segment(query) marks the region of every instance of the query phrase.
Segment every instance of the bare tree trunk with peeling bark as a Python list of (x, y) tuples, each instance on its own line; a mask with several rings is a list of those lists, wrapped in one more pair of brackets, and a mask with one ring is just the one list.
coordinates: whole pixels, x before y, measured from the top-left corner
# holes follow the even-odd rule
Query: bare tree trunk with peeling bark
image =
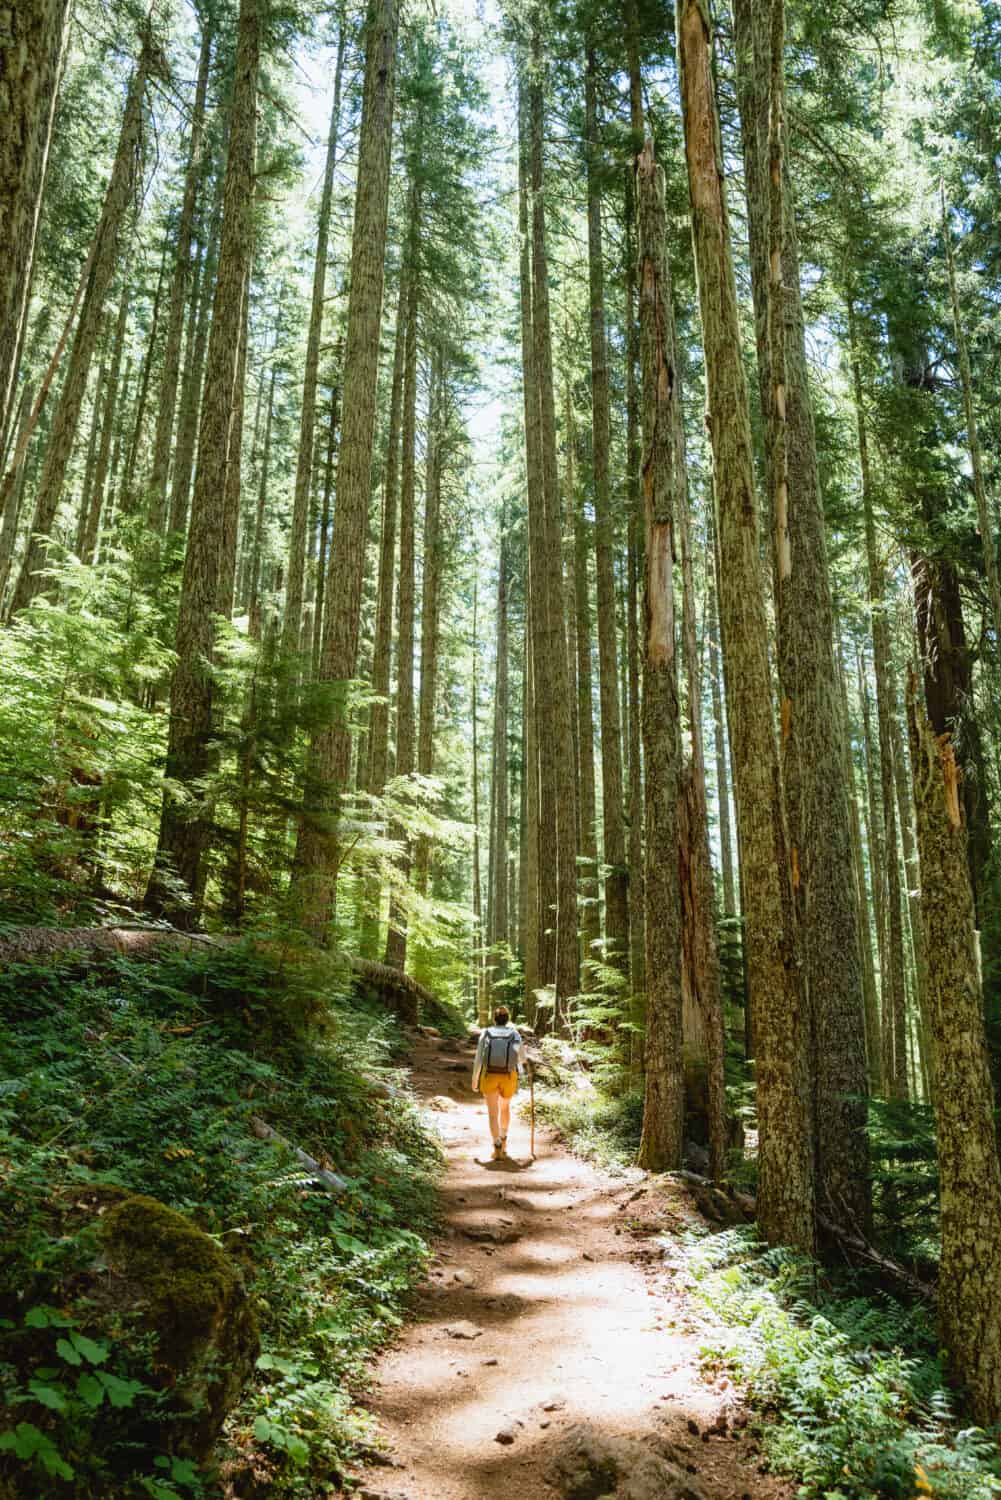
[(643, 451), (641, 476), (646, 515), (643, 722), (646, 774), (646, 1023), (644, 1119), (638, 1162), (652, 1171), (677, 1170), (681, 1167), (684, 1127), (684, 1078), (682, 1019), (682, 955), (678, 807), (681, 765), (674, 592), (674, 521), (680, 505), (685, 505), (683, 457), (678, 444), (680, 424), (674, 409), (680, 395), (674, 344), (670, 278), (667, 258), (663, 173), (655, 163), (650, 140), (638, 158), (636, 175), (639, 230), (639, 294), (641, 342)]
[(780, 746), (795, 912), (810, 1040), (817, 1198), (827, 1218), (847, 1228), (867, 1225), (871, 1211), (868, 1164), (864, 1004), (841, 714), (834, 653), (833, 617), (823, 510), (807, 366), (793, 191), (786, 164), (785, 86), (785, 9), (783, 0), (737, 0), (734, 11), (760, 391), (767, 433), (766, 470), (770, 484), (781, 732)]
[(810, 1251), (814, 1245), (813, 1140), (807, 1065), (809, 1038), (795, 953), (792, 885), (778, 754), (772, 717), (768, 645), (747, 392), (741, 357), (740, 330), (711, 61), (711, 30), (705, 0), (679, 0), (676, 27), (695, 258), (706, 359), (709, 429), (712, 442), (720, 556), (720, 602), (726, 650), (731, 659), (728, 690), (738, 827), (744, 890), (745, 937), (754, 1026), (759, 1132), (759, 1221), (767, 1240)]
[(941, 1244), (939, 1308), (942, 1338), (954, 1379), (967, 1391), (975, 1422), (987, 1428), (1001, 1421), (1001, 1262), (996, 1251), (1001, 1238), (1001, 1177), (994, 1128), (994, 1105), (983, 1019), (983, 1001), (975, 944), (975, 922), (960, 785), (961, 774), (949, 735), (936, 736), (920, 701), (918, 683), (912, 671), (908, 680), (907, 702), (923, 904), (928, 936), (928, 990), (937, 1064), (935, 1107), (941, 1222)]

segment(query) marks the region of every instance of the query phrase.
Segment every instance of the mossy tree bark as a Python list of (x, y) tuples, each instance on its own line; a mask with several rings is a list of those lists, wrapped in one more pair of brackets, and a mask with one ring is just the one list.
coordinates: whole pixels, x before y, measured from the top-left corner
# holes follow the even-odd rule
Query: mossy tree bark
[(767, 633), (749, 417), (711, 59), (711, 32), (705, 0), (678, 0), (677, 35), (694, 248), (706, 359), (709, 428), (712, 443), (720, 557), (720, 598), (725, 648), (731, 660), (728, 688), (735, 793), (744, 890), (745, 938), (754, 1027), (759, 1133), (759, 1221), (768, 1241), (810, 1250), (814, 1245), (812, 1115), (807, 1074), (809, 1034), (795, 956), (791, 873), (778, 756), (772, 715)]
[(639, 1163), (657, 1172), (681, 1168), (685, 1099), (682, 1033), (682, 961), (678, 807), (680, 776), (680, 739), (674, 591), (674, 520), (680, 506), (685, 505), (683, 456), (678, 444), (680, 425), (674, 408), (680, 396), (673, 332), (670, 277), (667, 258), (663, 175), (655, 161), (650, 140), (638, 158), (636, 175), (639, 234), (639, 296), (641, 341), (643, 450), (641, 476), (646, 516), (644, 615), (644, 670), (642, 731), (645, 753), (646, 899), (646, 1025), (644, 1114)]
[(6, 9), (0, 40), (0, 278), (0, 444), (4, 444), (16, 399), (17, 368), (30, 292), (36, 240), (59, 84), (69, 31), (70, 0), (35, 0), (29, 4), (18, 4)]
[(983, 1020), (983, 1003), (975, 946), (975, 915), (970, 882), (959, 768), (949, 735), (936, 735), (919, 700), (917, 682), (912, 672), (908, 685), (907, 704), (924, 914), (928, 939), (928, 990), (937, 1064), (935, 1107), (940, 1188), (941, 1245), (939, 1310), (943, 1342), (954, 1378), (968, 1392), (974, 1420), (986, 1427), (1001, 1421), (1001, 1263), (996, 1252), (1001, 1235), (1001, 1178), (994, 1129), (994, 1103)]
[(767, 461), (774, 540), (773, 569), (781, 708), (780, 750), (789, 836), (792, 886), (810, 1038), (817, 1196), (827, 1217), (847, 1228), (867, 1225), (870, 1215), (865, 1097), (867, 1091), (864, 1009), (857, 900), (852, 857), (842, 722), (834, 654), (833, 615), (826, 550), (826, 534), (807, 368), (794, 202), (787, 166), (784, 92), (784, 3), (736, 0), (734, 13), (760, 393), (768, 443)]
[(13, 613), (22, 609), (47, 586), (41, 572), (45, 565), (48, 542), (60, 501), (80, 419), (91, 364), (99, 337), (105, 301), (118, 264), (119, 246), (134, 193), (142, 147), (146, 86), (154, 61), (154, 44), (147, 34), (128, 89), (116, 154), (91, 253), (90, 268), (66, 373), (53, 416), (42, 470), (37, 489), (30, 538), (24, 555), (11, 606)]
[(339, 795), (347, 784), (351, 758), (351, 737), (347, 719), (347, 688), (356, 668), (365, 562), (375, 420), (395, 84), (397, 13), (395, 0), (372, 0), (367, 17), (365, 71), (343, 375), (342, 428), (338, 467), (337, 501), (331, 539), (323, 645), (318, 680), (330, 685), (332, 699), (327, 720), (312, 736), (296, 853), (294, 878), (305, 928), (316, 940), (325, 940), (333, 913), (338, 863), (337, 818)]
[(239, 462), (240, 455), (229, 450), (245, 316), (245, 297), (252, 248), (258, 78), (264, 17), (262, 0), (241, 0), (231, 111), (218, 270), (206, 364), (205, 396), (201, 413), (198, 460), (178, 614), (163, 803), (156, 856), (146, 895), (147, 907), (185, 926), (197, 920), (202, 878), (202, 860), (209, 833), (208, 810), (199, 782), (209, 770), (213, 717), (212, 660), (220, 581), (225, 571), (226, 484), (228, 463)]

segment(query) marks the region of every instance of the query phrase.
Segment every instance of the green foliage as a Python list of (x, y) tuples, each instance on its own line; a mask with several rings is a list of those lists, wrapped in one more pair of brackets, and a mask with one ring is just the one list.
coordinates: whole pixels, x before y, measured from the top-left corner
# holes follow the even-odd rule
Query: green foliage
[(843, 1285), (818, 1294), (816, 1266), (785, 1251), (761, 1251), (747, 1230), (735, 1230), (689, 1243), (688, 1267), (694, 1294), (707, 1313), (701, 1358), (707, 1371), (732, 1371), (746, 1387), (754, 1405), (771, 1416), (757, 1430), (767, 1459), (776, 1471), (800, 1478), (803, 1500), (911, 1500), (916, 1494), (946, 1500), (985, 1500), (1001, 1493), (1001, 1459), (991, 1438), (977, 1428), (959, 1429), (943, 1379), (931, 1329), (923, 1309), (907, 1309), (886, 1296), (875, 1300), (854, 1295)]
[(576, 1049), (554, 1038), (546, 1038), (542, 1045), (545, 1069), (536, 1091), (537, 1112), (563, 1134), (573, 1149), (607, 1166), (624, 1167), (635, 1159), (642, 1129), (643, 1093), (641, 1084), (621, 1087), (621, 1068), (616, 1075), (619, 1085), (613, 1092), (603, 1088), (582, 1063)]
[[(231, 1424), (231, 1465), (265, 1467), (273, 1493), (310, 1494), (373, 1436), (347, 1392), (361, 1388), (371, 1350), (398, 1328), (402, 1303), (425, 1262), (440, 1155), (405, 1094), (386, 1099), (373, 1092), (367, 1078), (384, 1074), (394, 1027), (346, 1000), (337, 968), (237, 945), (152, 961), (12, 967), (0, 979), (0, 1230), (6, 1246), (0, 1284), (0, 1476), (43, 1470), (52, 1494), (180, 1495), (214, 1483), (210, 1469), (194, 1474), (163, 1455), (163, 1432), (181, 1435), (186, 1417), (173, 1406), (161, 1376), (167, 1348), (95, 1293), (100, 1247), (127, 1231), (125, 1199), (138, 1192), (158, 1201), (149, 1212), (173, 1234), (188, 1220), (209, 1234), (220, 1267), (240, 1266), (266, 1350)], [(254, 1136), (253, 1115), (346, 1178), (346, 1190), (334, 1198), (283, 1147)]]

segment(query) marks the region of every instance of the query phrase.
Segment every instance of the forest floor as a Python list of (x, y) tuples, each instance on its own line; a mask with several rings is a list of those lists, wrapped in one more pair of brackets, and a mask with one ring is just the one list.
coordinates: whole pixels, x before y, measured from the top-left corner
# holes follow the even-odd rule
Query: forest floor
[(385, 1468), (365, 1471), (359, 1493), (368, 1500), (478, 1500), (508, 1492), (518, 1500), (606, 1500), (789, 1500), (795, 1487), (760, 1470), (761, 1456), (738, 1391), (724, 1377), (711, 1384), (700, 1371), (697, 1315), (674, 1279), (664, 1239), (700, 1222), (684, 1188), (635, 1170), (615, 1175), (570, 1155), (550, 1129), (536, 1131), (536, 1161), (529, 1160), (528, 1091), (519, 1094), (509, 1144), (512, 1162), (492, 1163), (484, 1103), (470, 1088), (471, 1046), (421, 1037), (411, 1059), (413, 1085), (439, 1127), (449, 1161), (443, 1188), (443, 1227), (413, 1321), (379, 1363), (367, 1403), (379, 1419), (389, 1449)]

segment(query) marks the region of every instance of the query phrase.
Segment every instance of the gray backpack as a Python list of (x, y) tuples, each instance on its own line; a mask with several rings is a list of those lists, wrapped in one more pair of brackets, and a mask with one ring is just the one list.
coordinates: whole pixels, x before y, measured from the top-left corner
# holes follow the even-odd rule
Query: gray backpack
[(484, 1057), (483, 1066), (485, 1072), (492, 1075), (507, 1074), (515, 1069), (519, 1039), (517, 1032), (512, 1028), (499, 1028), (487, 1027), (485, 1033), (487, 1040)]

